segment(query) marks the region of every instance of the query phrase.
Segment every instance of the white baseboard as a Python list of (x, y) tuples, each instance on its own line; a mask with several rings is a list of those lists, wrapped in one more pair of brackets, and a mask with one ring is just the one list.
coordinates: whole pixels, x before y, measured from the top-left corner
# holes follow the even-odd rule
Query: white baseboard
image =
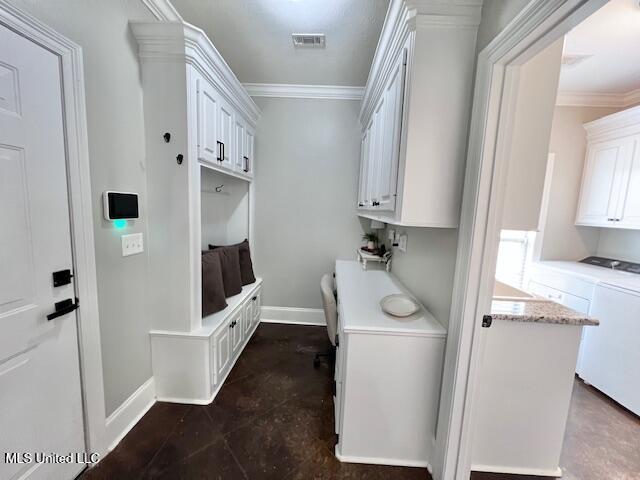
[(496, 465), (472, 465), (471, 470), (480, 472), (517, 475), (538, 476), (547, 476), (557, 478), (562, 477), (562, 470), (559, 466), (555, 469), (547, 469), (525, 468), (511, 467)]
[(108, 451), (113, 450), (127, 433), (132, 429), (156, 401), (156, 396), (154, 379), (152, 376), (143, 384), (112, 413), (106, 420), (106, 434)]
[(432, 466), (428, 461), (393, 459), (388, 458), (370, 457), (366, 457), (343, 455), (339, 453), (337, 445), (335, 451), (335, 456), (340, 462), (349, 463), (357, 463), (372, 464), (394, 466), (415, 467), (426, 468), (432, 474)]
[(322, 326), (326, 325), (323, 309), (284, 307), (264, 306), (261, 309), (261, 322), (272, 323), (279, 323)]

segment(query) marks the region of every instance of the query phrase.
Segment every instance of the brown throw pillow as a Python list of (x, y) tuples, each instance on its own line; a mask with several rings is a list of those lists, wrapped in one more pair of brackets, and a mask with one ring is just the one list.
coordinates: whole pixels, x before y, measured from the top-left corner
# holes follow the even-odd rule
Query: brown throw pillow
[(202, 316), (204, 317), (222, 310), (227, 306), (225, 295), (220, 257), (218, 251), (208, 251), (202, 253)]
[(209, 250), (219, 253), (222, 269), (222, 273), (224, 285), (225, 296), (228, 297), (239, 294), (242, 290), (242, 286), (239, 256), (239, 250), (237, 246), (227, 246)]
[[(248, 240), (246, 238), (243, 242), (230, 246), (233, 247), (238, 247), (242, 285), (247, 285), (255, 282), (256, 280), (253, 269), (249, 244)], [(220, 246), (208, 245), (210, 249), (218, 249), (222, 247)]]

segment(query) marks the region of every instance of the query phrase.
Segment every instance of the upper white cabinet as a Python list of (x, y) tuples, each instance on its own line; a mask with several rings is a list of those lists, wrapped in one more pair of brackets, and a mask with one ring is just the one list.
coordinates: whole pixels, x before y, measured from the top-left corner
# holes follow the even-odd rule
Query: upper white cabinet
[(359, 215), (397, 225), (453, 228), (458, 227), (464, 166), (468, 116), (470, 111), (473, 68), (477, 27), (480, 19), (481, 0), (472, 0), (462, 3), (452, 0), (396, 0), (391, 3), (369, 75), (360, 114), (362, 130), (360, 180), (357, 199)]
[(576, 225), (582, 225), (617, 228), (640, 229), (640, 106), (607, 116), (584, 125), (587, 132), (587, 150), (580, 197), (576, 221)]

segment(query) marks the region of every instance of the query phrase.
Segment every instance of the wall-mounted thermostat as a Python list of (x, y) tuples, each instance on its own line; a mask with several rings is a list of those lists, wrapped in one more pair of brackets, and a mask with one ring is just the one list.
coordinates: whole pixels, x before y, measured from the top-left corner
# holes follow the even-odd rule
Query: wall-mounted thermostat
[(103, 204), (104, 216), (106, 220), (129, 219), (135, 219), (139, 218), (138, 199), (138, 194), (129, 192), (105, 191), (103, 194)]

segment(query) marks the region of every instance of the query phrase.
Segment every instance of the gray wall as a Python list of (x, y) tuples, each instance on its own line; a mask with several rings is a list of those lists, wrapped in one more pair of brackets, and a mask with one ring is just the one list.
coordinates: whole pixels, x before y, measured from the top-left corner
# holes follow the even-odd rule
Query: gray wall
[[(149, 325), (145, 284), (147, 277), (147, 256), (143, 254), (122, 258), (120, 236), (124, 233), (144, 232), (146, 238), (145, 203), (146, 182), (144, 169), (145, 159), (142, 95), (136, 45), (128, 27), (128, 20), (153, 20), (152, 16), (140, 0), (79, 1), (57, 0), (10, 0), (18, 7), (32, 14), (83, 47), (94, 220), (101, 337), (107, 416), (111, 413), (143, 383), (152, 375), (150, 362)], [(141, 196), (141, 218), (122, 231), (116, 231), (110, 223), (102, 219), (101, 194), (107, 189), (139, 192)]]
[(555, 107), (549, 149), (555, 156), (550, 186), (546, 221), (541, 232), (542, 240), (540, 255), (540, 260), (577, 260), (596, 253), (600, 234), (600, 228), (574, 226), (579, 197), (586, 150), (586, 134), (583, 124), (614, 112), (618, 109), (599, 107)]
[[(457, 249), (457, 229), (419, 228), (412, 228), (388, 226), (388, 229), (393, 229), (408, 236), (406, 253), (394, 248), (392, 263), (392, 271), (411, 292), (417, 297), (442, 325), (448, 326)], [(384, 244), (390, 245), (387, 239)]]
[[(249, 188), (247, 182), (212, 170), (201, 166), (201, 246), (202, 250), (208, 249), (208, 244), (223, 245), (238, 243), (249, 237)], [(216, 192), (216, 188), (223, 185), (220, 192)]]
[(263, 306), (320, 308), (319, 283), (322, 274), (333, 271), (335, 259), (353, 259), (364, 229), (356, 214), (356, 204), (360, 151), (360, 135), (358, 115), (360, 103), (356, 101), (271, 98), (255, 98), (263, 114), (256, 133), (256, 156), (254, 258), (256, 273), (264, 278)]
[(640, 231), (636, 230), (601, 229), (600, 239), (598, 244), (597, 253), (600, 256), (615, 258), (640, 263)]

